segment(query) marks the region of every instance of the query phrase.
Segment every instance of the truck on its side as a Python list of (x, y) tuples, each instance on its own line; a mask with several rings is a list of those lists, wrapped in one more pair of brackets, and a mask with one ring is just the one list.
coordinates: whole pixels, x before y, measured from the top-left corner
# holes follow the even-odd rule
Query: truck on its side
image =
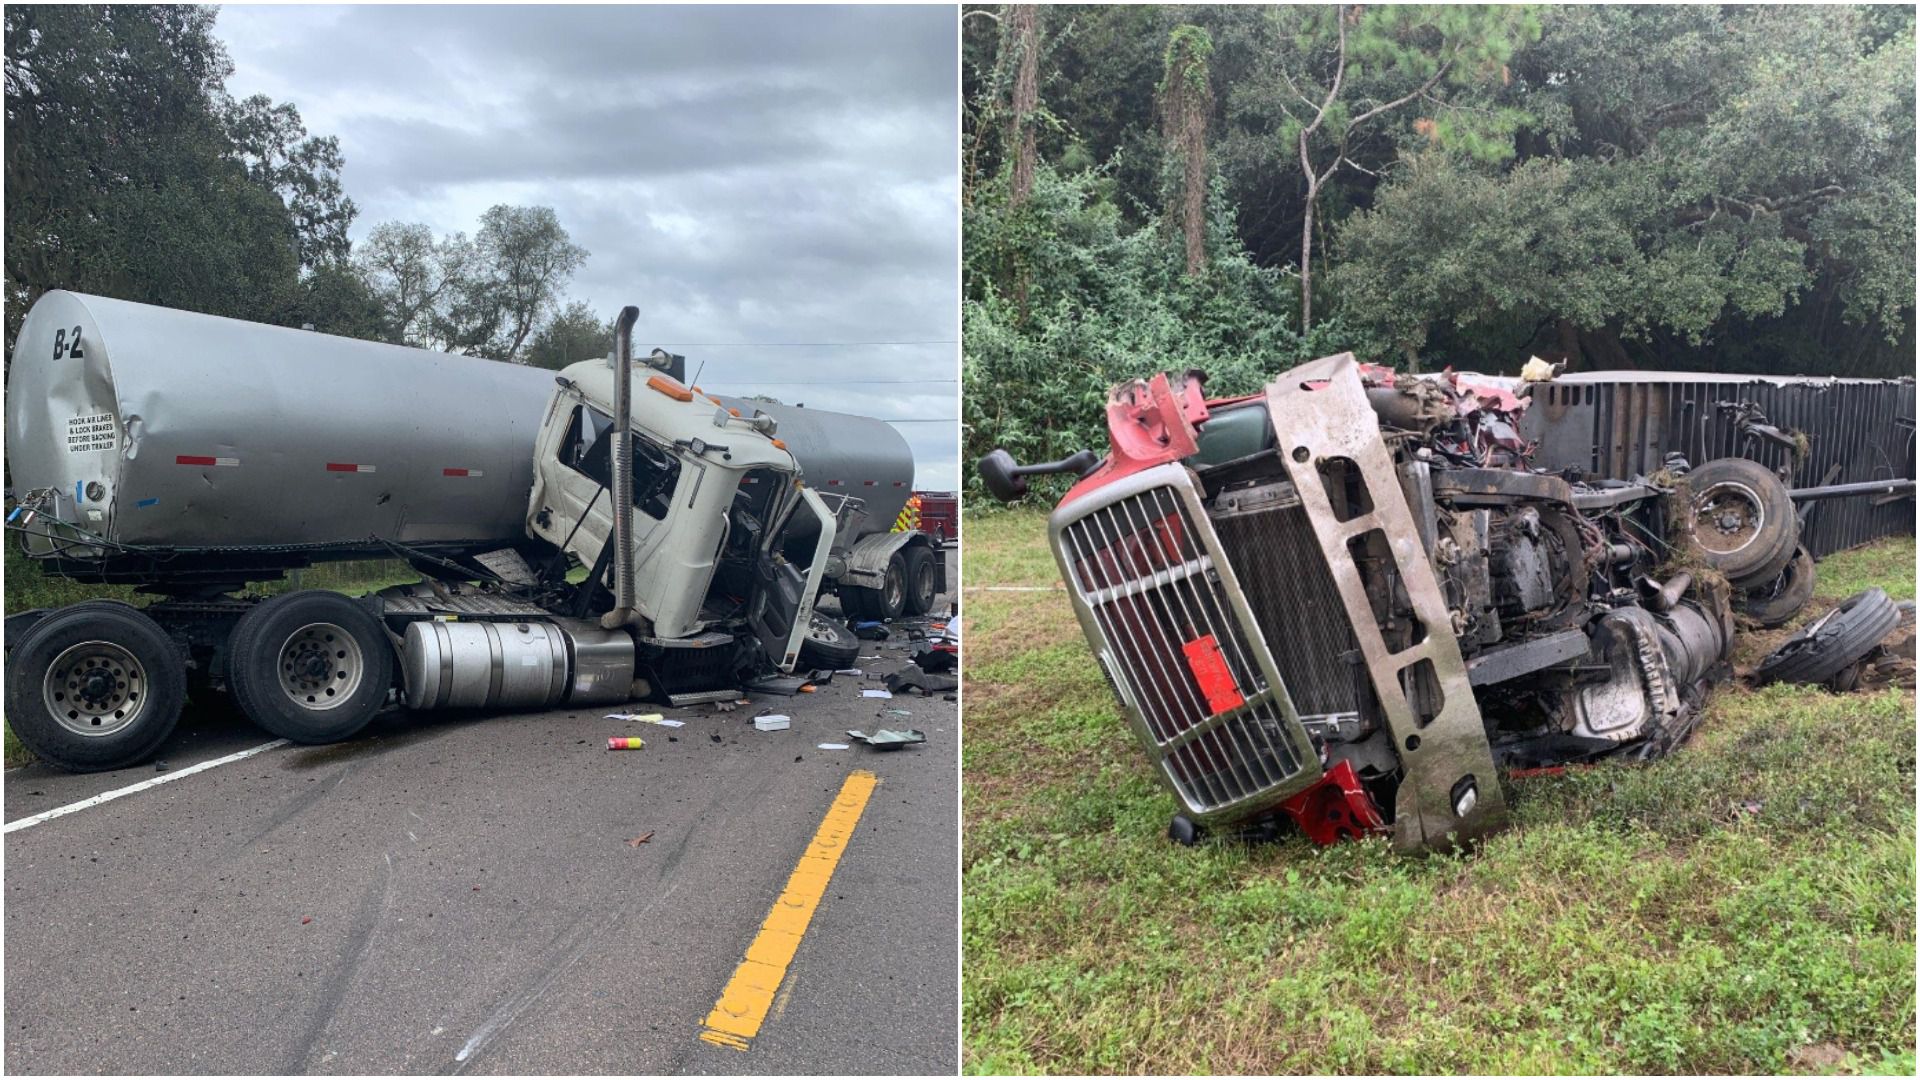
[[(746, 680), (807, 664), (841, 666), (857, 653), (857, 639), (814, 603), (837, 591), (843, 610), (889, 617), (924, 613), (947, 582), (938, 544), (930, 536), (889, 530), (912, 485), (912, 453), (889, 425), (868, 418), (711, 397), (677, 377), (682, 360), (660, 350), (636, 364), (630, 340), (638, 309), (623, 310), (609, 357), (550, 371), (53, 291), (31, 308), (16, 344), (7, 396), (7, 459), (17, 499), (6, 521), (27, 556), (78, 580), (131, 585), (162, 598), (143, 608), (102, 600), (7, 616), (6, 717), (15, 734), (40, 758), (75, 771), (121, 768), (153, 754), (176, 725), (189, 689), (227, 692), (250, 719), (280, 737), (313, 744), (350, 738), (396, 698), (412, 709), (534, 709), (654, 698), (681, 704), (733, 695)], [(252, 599), (242, 589), (323, 560), (401, 557), (423, 580), (356, 599), (320, 589)]]

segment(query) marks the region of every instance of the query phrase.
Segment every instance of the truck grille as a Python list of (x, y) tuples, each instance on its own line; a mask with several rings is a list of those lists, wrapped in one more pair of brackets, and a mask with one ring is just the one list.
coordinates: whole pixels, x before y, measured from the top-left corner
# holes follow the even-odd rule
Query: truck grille
[(1163, 466), (1114, 483), (1069, 505), (1055, 516), (1053, 544), (1081, 617), (1147, 748), (1190, 811), (1207, 816), (1254, 809), (1287, 797), (1319, 776), (1318, 762), (1307, 755), (1304, 731), (1287, 715), (1283, 690), (1271, 676), (1272, 662), (1237, 590), (1184, 467)]
[(1222, 547), (1245, 591), (1252, 612), (1300, 716), (1359, 713), (1366, 682), (1365, 666), (1349, 662), (1359, 652), (1343, 605), (1310, 522), (1290, 484), (1280, 483), (1268, 499), (1242, 499), (1234, 511), (1223, 510), (1231, 495), (1216, 500), (1213, 523)]

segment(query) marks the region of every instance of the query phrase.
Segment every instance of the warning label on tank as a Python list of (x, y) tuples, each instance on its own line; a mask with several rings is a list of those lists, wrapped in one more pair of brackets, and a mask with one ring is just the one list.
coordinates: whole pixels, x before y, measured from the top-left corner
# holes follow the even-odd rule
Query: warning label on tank
[(114, 449), (116, 445), (116, 419), (111, 413), (72, 417), (67, 423), (67, 449), (72, 453)]

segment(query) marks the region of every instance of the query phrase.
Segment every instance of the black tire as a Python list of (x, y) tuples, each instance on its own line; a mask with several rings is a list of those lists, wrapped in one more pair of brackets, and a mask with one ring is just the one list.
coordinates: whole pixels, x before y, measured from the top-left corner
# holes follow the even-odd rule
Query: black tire
[(1741, 458), (1719, 458), (1697, 467), (1687, 477), (1693, 501), (1691, 528), (1693, 551), (1708, 565), (1721, 572), (1735, 587), (1744, 588), (1773, 581), (1784, 570), (1798, 546), (1799, 524), (1791, 498), (1783, 481), (1759, 463)]
[(901, 553), (895, 552), (890, 558), (887, 566), (884, 586), (878, 590), (851, 585), (841, 590), (843, 603), (850, 602), (855, 617), (866, 620), (889, 621), (900, 618), (906, 606), (906, 574), (905, 561)]
[(342, 741), (360, 732), (383, 706), (393, 679), (393, 651), (379, 622), (360, 602), (327, 590), (304, 590), (266, 600), (241, 617), (230, 638), (228, 658), (229, 693), (249, 719), (272, 734), (300, 743), (318, 744)]
[(860, 640), (840, 621), (816, 611), (810, 615), (807, 636), (803, 639), (799, 651), (799, 658), (802, 665), (812, 668), (842, 669), (851, 666), (859, 657)]
[(1812, 598), (1815, 586), (1816, 570), (1814, 559), (1802, 545), (1778, 577), (1764, 585), (1746, 590), (1736, 605), (1740, 612), (1764, 628), (1778, 627), (1791, 620)]
[(1205, 836), (1205, 829), (1185, 815), (1175, 815), (1171, 820), (1168, 831), (1169, 839), (1180, 846), (1189, 847), (1195, 846)]
[(1757, 683), (1787, 682), (1813, 684), (1826, 682), (1865, 656), (1899, 624), (1899, 608), (1877, 587), (1858, 593), (1792, 637), (1762, 661), (1754, 673)]
[[(73, 772), (105, 771), (136, 764), (153, 754), (175, 730), (186, 697), (185, 654), (152, 618), (127, 604), (111, 601), (89, 601), (44, 616), (14, 647), (6, 665), (6, 712), (9, 725), (21, 742), (41, 760)], [(80, 672), (91, 673), (83, 686)]]
[(915, 616), (926, 614), (933, 609), (937, 593), (936, 554), (927, 547), (916, 546), (906, 550), (903, 555), (905, 593), (904, 598), (904, 610), (907, 615)]

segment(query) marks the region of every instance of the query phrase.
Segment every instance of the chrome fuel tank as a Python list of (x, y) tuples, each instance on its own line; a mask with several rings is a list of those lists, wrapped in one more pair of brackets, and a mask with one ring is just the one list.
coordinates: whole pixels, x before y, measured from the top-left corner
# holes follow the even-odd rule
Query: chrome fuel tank
[(119, 544), (174, 548), (256, 548), (391, 539), (403, 542), (492, 546), (522, 540), (536, 434), (555, 386), (550, 371), (57, 291), (36, 301), (17, 339), (7, 389), (7, 456), (15, 493), (51, 489), (50, 514)]

